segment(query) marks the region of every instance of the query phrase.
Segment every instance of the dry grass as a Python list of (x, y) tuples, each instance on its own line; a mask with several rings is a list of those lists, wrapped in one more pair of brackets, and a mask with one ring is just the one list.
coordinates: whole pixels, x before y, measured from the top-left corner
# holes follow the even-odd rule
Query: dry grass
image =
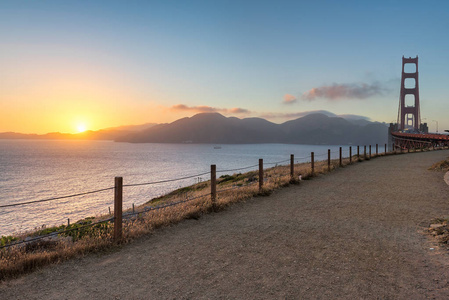
[[(138, 214), (132, 219), (124, 220), (123, 227), (123, 239), (119, 242), (114, 242), (112, 237), (113, 229), (112, 224), (102, 226), (100, 231), (93, 227), (84, 234), (74, 238), (64, 238), (54, 241), (43, 241), (0, 249), (0, 280), (12, 278), (52, 263), (58, 263), (73, 257), (95, 252), (117, 249), (120, 244), (128, 243), (137, 238), (149, 234), (158, 228), (175, 224), (187, 219), (196, 219), (209, 212), (218, 212), (235, 203), (254, 197), (269, 195), (274, 190), (293, 184), (300, 184), (300, 180), (307, 180), (321, 174), (325, 174), (340, 167), (339, 160), (332, 160), (330, 166), (327, 161), (316, 161), (313, 173), (310, 163), (295, 164), (294, 177), (290, 177), (290, 166), (278, 166), (264, 170), (264, 181), (263, 188), (259, 191), (258, 180), (258, 172), (254, 171), (243, 174), (236, 174), (219, 177), (217, 181), (217, 198), (214, 204), (210, 198), (210, 182), (203, 182), (174, 191), (164, 196), (152, 200), (142, 206), (135, 208), (139, 211), (146, 207), (153, 207), (183, 201), (179, 204)], [(364, 161), (363, 153), (360, 157), (352, 156), (352, 163)], [(350, 159), (346, 158), (342, 160), (342, 167), (350, 164)]]
[(449, 226), (448, 222), (449, 220), (448, 218), (437, 218), (432, 220), (428, 230), (431, 235), (435, 237), (438, 242), (445, 245), (446, 246), (448, 246), (449, 242)]
[(75, 242), (61, 241), (50, 242), (46, 241), (30, 244), (21, 247), (15, 246), (8, 249), (4, 249), (0, 251), (0, 280), (16, 277), (19, 275), (29, 272), (46, 265), (63, 261), (73, 257), (93, 252), (98, 252), (110, 248), (112, 241), (111, 231), (102, 235), (87, 237), (83, 238)]
[(445, 160), (443, 160), (441, 161), (432, 165), (429, 169), (430, 170), (441, 171), (448, 172), (449, 170), (449, 158)]

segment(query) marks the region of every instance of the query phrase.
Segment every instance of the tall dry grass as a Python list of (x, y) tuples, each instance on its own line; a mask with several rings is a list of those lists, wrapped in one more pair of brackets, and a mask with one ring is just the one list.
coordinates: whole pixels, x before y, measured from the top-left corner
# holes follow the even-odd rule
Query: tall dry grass
[(429, 169), (430, 170), (441, 171), (448, 172), (449, 170), (449, 158), (446, 159), (432, 165)]

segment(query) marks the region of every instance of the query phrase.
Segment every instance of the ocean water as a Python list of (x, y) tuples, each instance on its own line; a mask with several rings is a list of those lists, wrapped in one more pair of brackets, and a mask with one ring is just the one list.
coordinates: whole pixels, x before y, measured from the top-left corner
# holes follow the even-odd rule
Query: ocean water
[[(124, 209), (141, 204), (175, 189), (195, 183), (199, 180), (209, 180), (210, 164), (216, 164), (218, 171), (258, 165), (258, 159), (263, 157), (265, 166), (272, 167), (268, 163), (284, 162), (280, 164), (289, 164), (290, 153), (295, 155), (295, 162), (310, 161), (310, 152), (315, 152), (316, 160), (327, 160), (327, 149), (331, 149), (332, 157), (337, 158), (339, 146), (315, 145), (260, 144), (228, 145), (194, 144), (135, 144), (106, 141), (33, 140), (0, 140), (0, 205), (18, 203), (53, 198), (114, 187), (114, 177), (119, 176), (123, 177), (124, 184), (135, 184), (173, 179), (202, 174), (188, 179), (160, 184), (124, 188)], [(71, 222), (90, 216), (108, 213), (109, 207), (113, 210), (113, 189), (103, 192), (51, 201), (12, 207), (0, 208), (0, 236), (26, 231), (38, 227), (65, 224), (70, 217)], [(344, 154), (348, 156), (348, 146), (344, 146)], [(257, 170), (257, 166), (242, 171)], [(217, 177), (221, 175), (234, 172), (217, 173)]]

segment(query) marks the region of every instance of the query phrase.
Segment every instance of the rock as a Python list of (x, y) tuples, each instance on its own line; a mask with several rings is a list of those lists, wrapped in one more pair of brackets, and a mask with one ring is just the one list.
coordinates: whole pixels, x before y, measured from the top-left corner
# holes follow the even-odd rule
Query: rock
[(444, 224), (431, 224), (430, 227), (431, 230), (435, 230), (444, 226)]

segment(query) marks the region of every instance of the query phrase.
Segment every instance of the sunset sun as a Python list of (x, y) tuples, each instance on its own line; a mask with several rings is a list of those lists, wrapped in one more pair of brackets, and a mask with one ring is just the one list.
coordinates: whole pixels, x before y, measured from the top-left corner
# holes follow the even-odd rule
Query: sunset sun
[(79, 123), (77, 126), (77, 132), (80, 133), (84, 132), (88, 129), (87, 128), (86, 124), (83, 123)]

